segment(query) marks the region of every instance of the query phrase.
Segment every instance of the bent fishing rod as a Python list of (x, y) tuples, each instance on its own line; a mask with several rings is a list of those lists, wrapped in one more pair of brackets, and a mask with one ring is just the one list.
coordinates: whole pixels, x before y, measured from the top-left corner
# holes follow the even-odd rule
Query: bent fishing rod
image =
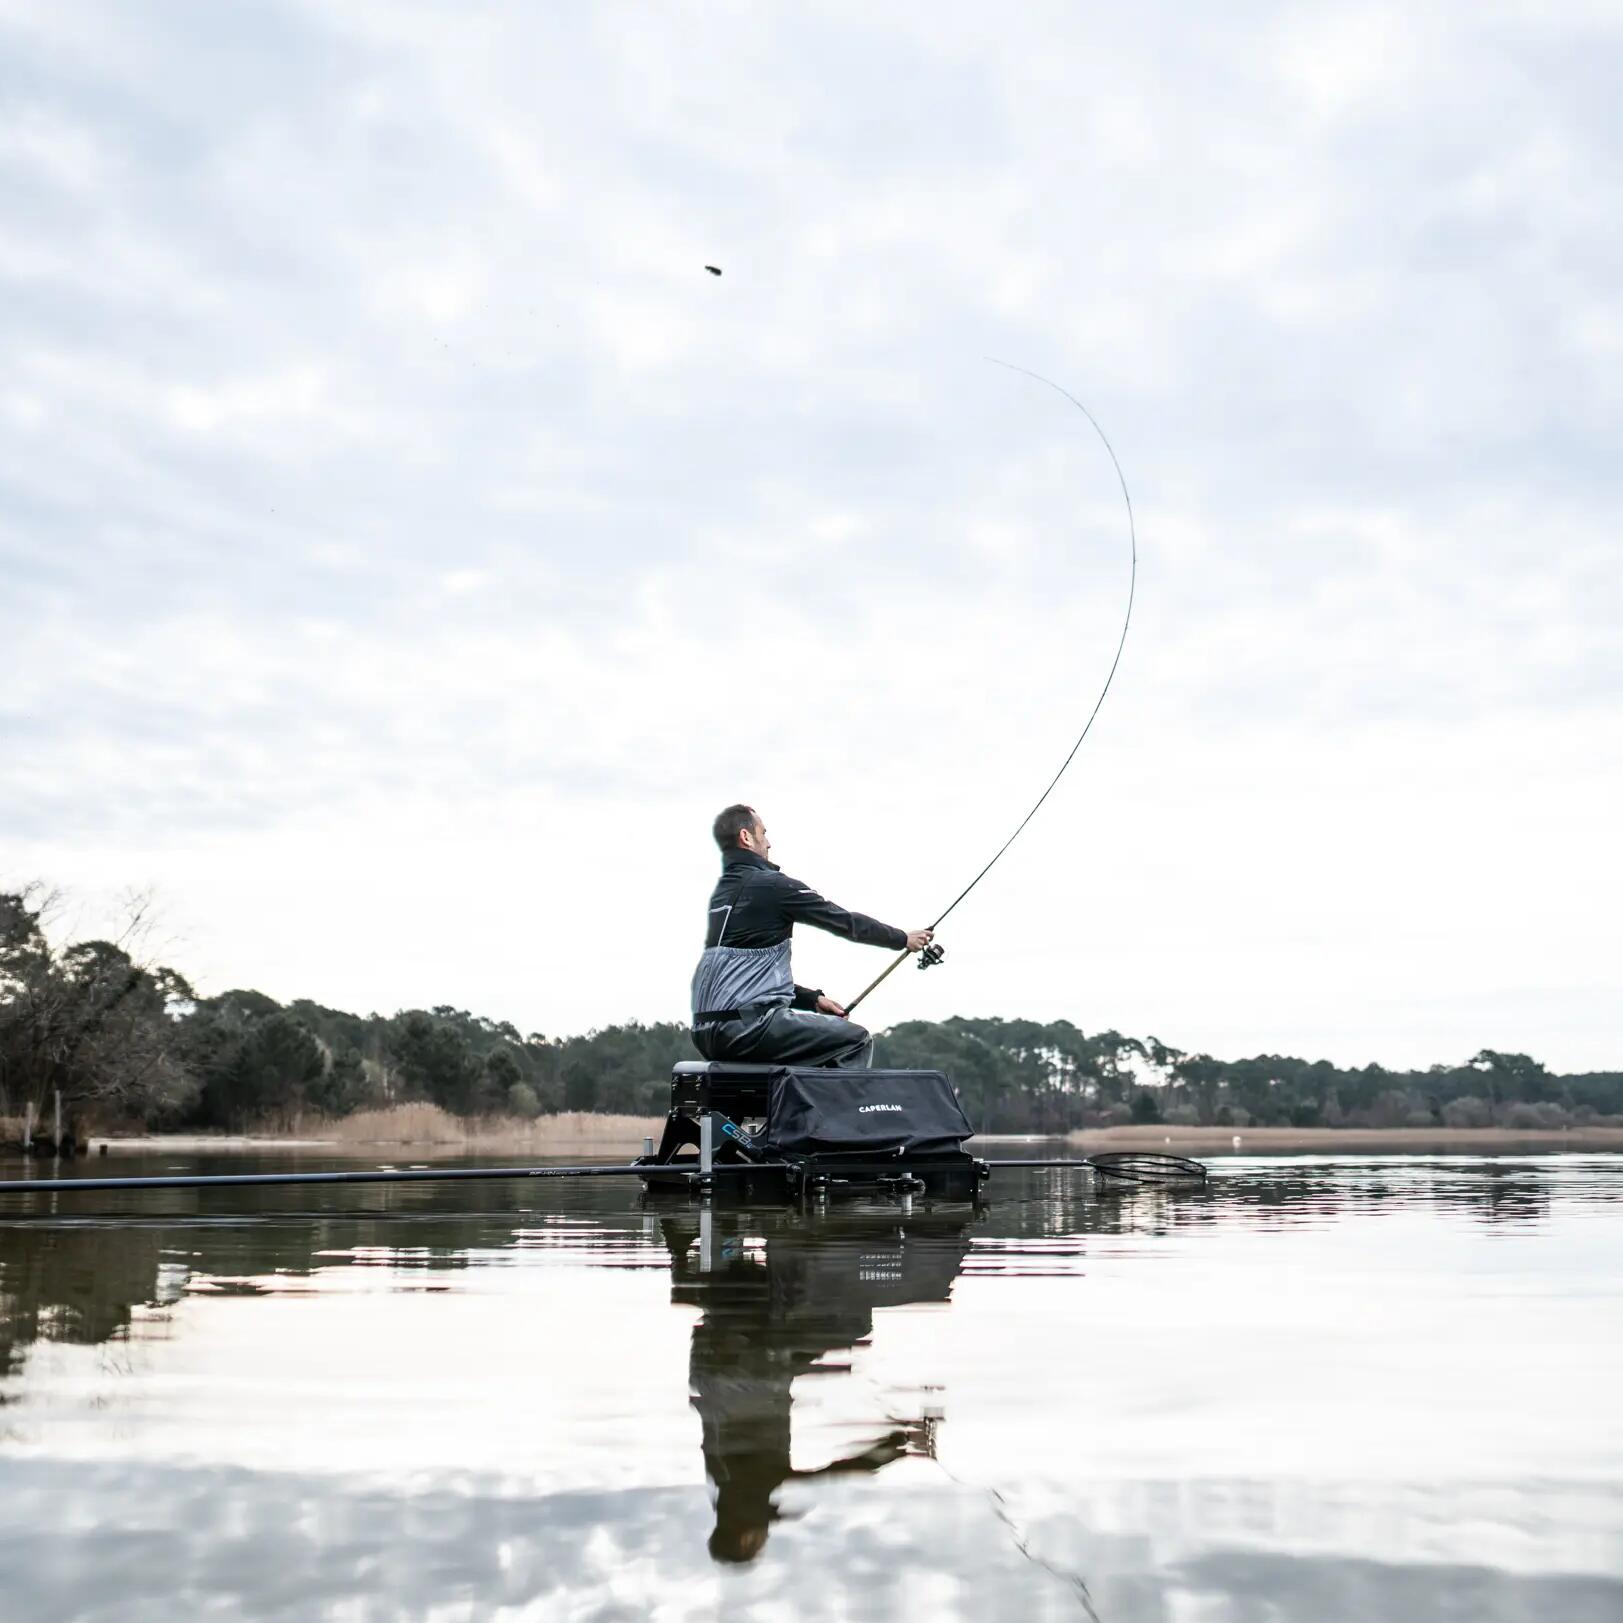
[[(992, 363), (1035, 380), (1060, 394), (1083, 414), (1106, 449), (1119, 481), (1126, 508), (1131, 555), (1130, 581), (1125, 615), (1112, 663), (1102, 688), (1080, 732), (1060, 766), (1029, 811), (985, 865), (936, 918), (929, 928), (933, 932), (981, 882), (1040, 810), (1070, 766), (1092, 726), (1114, 681), (1128, 634), (1136, 589), (1136, 531), (1130, 494), (1121, 465), (1106, 434), (1090, 410), (1070, 392), (1052, 380), (1023, 367), (989, 357)], [(856, 998), (844, 1007), (848, 1016), (912, 954), (909, 948), (897, 956)], [(945, 951), (932, 940), (919, 954), (919, 969), (925, 969), (941, 962)]]

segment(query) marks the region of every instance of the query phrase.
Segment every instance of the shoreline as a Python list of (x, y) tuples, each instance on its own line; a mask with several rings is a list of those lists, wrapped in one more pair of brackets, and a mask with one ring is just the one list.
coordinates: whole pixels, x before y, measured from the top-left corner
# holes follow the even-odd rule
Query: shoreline
[[(1083, 1149), (1197, 1150), (1214, 1151), (1362, 1150), (1468, 1152), (1491, 1148), (1623, 1150), (1623, 1126), (1588, 1126), (1538, 1131), (1494, 1127), (1463, 1129), (1391, 1128), (1243, 1128), (1137, 1125), (1075, 1130), (1065, 1134), (989, 1134), (972, 1137), (970, 1147), (1062, 1142)], [(485, 1129), (473, 1122), (458, 1137), (356, 1136), (333, 1130), (329, 1137), (285, 1134), (150, 1134), (91, 1137), (89, 1154), (310, 1152), (350, 1157), (386, 1151), (441, 1156), (508, 1150), (538, 1154), (640, 1152), (644, 1136), (659, 1137), (665, 1118), (609, 1117), (600, 1126), (575, 1115), (551, 1128), (544, 1120), (521, 1130)]]
[(244, 1154), (269, 1152), (320, 1155), (350, 1159), (375, 1156), (392, 1160), (407, 1155), (416, 1160), (461, 1156), (484, 1156), (494, 1151), (542, 1158), (577, 1154), (587, 1158), (625, 1151), (641, 1155), (644, 1135), (658, 1139), (665, 1121), (650, 1119), (645, 1133), (619, 1130), (594, 1136), (577, 1133), (513, 1135), (472, 1133), (464, 1140), (396, 1138), (376, 1139), (287, 1137), (278, 1135), (160, 1135), (92, 1139), (90, 1155), (99, 1159), (104, 1143), (108, 1157), (143, 1153)]
[(1142, 1149), (1323, 1149), (1339, 1146), (1358, 1149), (1472, 1149), (1512, 1147), (1623, 1149), (1623, 1126), (1581, 1126), (1562, 1129), (1536, 1130), (1493, 1127), (1471, 1128), (1362, 1128), (1228, 1127), (1139, 1125), (1073, 1131), (1063, 1136), (1069, 1144)]
[(355, 1112), (345, 1117), (307, 1119), (281, 1129), (241, 1133), (198, 1131), (167, 1133), (89, 1134), (83, 1154), (99, 1158), (110, 1154), (309, 1153), (341, 1158), (409, 1155), (415, 1159), (502, 1152), (537, 1157), (641, 1152), (644, 1137), (662, 1133), (665, 1118), (568, 1111), (531, 1119), (506, 1116), (461, 1119), (434, 1105), (419, 1101)]

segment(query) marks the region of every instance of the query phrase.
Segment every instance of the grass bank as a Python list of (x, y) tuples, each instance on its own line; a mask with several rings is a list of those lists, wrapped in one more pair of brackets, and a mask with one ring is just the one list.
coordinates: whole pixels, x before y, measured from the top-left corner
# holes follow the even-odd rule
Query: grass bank
[[(451, 1154), (508, 1151), (544, 1156), (640, 1152), (644, 1136), (660, 1137), (664, 1117), (565, 1112), (529, 1120), (514, 1117), (460, 1118), (427, 1103), (410, 1103), (329, 1120), (302, 1119), (279, 1131), (268, 1129), (247, 1134), (90, 1135), (94, 1147), (106, 1144), (111, 1151), (164, 1148), (180, 1151), (295, 1149), (355, 1151), (385, 1147)], [(1235, 1149), (1254, 1152), (1359, 1150), (1476, 1153), (1496, 1149), (1553, 1150), (1623, 1150), (1623, 1126), (1591, 1126), (1541, 1132), (1499, 1128), (1453, 1129), (1255, 1128), (1137, 1125), (1075, 1131), (1063, 1138), (1082, 1149), (1170, 1149), (1193, 1153)], [(989, 1144), (1055, 1135), (988, 1135), (977, 1142)], [(0, 1142), (7, 1140), (6, 1123), (0, 1120)]]
[(572, 1112), (545, 1115), (531, 1120), (514, 1117), (460, 1118), (430, 1104), (419, 1102), (363, 1111), (337, 1119), (302, 1118), (280, 1131), (268, 1129), (245, 1134), (90, 1135), (93, 1146), (107, 1145), (110, 1151), (162, 1148), (187, 1151), (295, 1149), (354, 1151), (383, 1146), (449, 1153), (503, 1150), (540, 1156), (641, 1151), (643, 1137), (661, 1133), (664, 1118)]
[(1089, 1148), (1207, 1150), (1239, 1148), (1253, 1151), (1378, 1149), (1390, 1151), (1458, 1151), (1472, 1154), (1495, 1148), (1552, 1149), (1623, 1149), (1623, 1126), (1591, 1126), (1539, 1131), (1499, 1128), (1361, 1128), (1221, 1127), (1148, 1125), (1072, 1131), (1066, 1141)]
[(362, 1111), (326, 1124), (319, 1136), (344, 1145), (401, 1144), (527, 1149), (542, 1153), (566, 1153), (577, 1149), (640, 1146), (644, 1135), (659, 1136), (664, 1118), (563, 1111), (529, 1120), (513, 1117), (459, 1118), (425, 1102), (382, 1109)]

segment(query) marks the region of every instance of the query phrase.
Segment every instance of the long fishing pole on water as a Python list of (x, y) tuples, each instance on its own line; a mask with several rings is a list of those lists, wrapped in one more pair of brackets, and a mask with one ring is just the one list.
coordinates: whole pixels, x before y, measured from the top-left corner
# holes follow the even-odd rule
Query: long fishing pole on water
[[(647, 1178), (651, 1173), (683, 1171), (678, 1167), (651, 1165), (648, 1158), (630, 1164), (524, 1167), (414, 1167), (233, 1174), (199, 1174), (0, 1180), (0, 1194), (151, 1189), (426, 1183), (471, 1180), (523, 1180), (631, 1176)], [(933, 921), (932, 932), (968, 897), (1018, 838), (1055, 789), (1084, 742), (1114, 682), (1130, 625), (1136, 589), (1137, 546), (1131, 499), (1122, 468), (1103, 429), (1085, 405), (1061, 385), (1028, 369), (993, 359), (993, 363), (1050, 387), (1084, 414), (1111, 458), (1126, 505), (1131, 553), (1131, 574), (1123, 623), (1107, 678), (1077, 737), (1055, 774), (1005, 841)], [(1171, 1184), (1205, 1180), (1206, 1172), (1200, 1163), (1160, 1152), (1124, 1151), (1079, 1158), (1023, 1159), (979, 1164), (985, 1172), (998, 1165), (1021, 1170), (1089, 1170), (1102, 1182), (1124, 1184)], [(797, 1161), (756, 1161), (708, 1164), (701, 1174), (685, 1174), (695, 1186), (708, 1187), (712, 1178), (722, 1175), (744, 1179), (770, 1173), (795, 1174), (803, 1170)], [(903, 951), (847, 1008), (848, 1013), (866, 999), (910, 954)], [(943, 950), (932, 941), (921, 954), (921, 968), (942, 961)], [(23, 1214), (4, 1212), (3, 1221), (11, 1222)]]
[[(646, 1176), (652, 1172), (674, 1170), (640, 1161), (631, 1163), (541, 1166), (390, 1168), (219, 1174), (179, 1174), (34, 1178), (0, 1181), (0, 1195), (113, 1191), (425, 1183), (502, 1180), (528, 1181), (589, 1177)], [(1160, 1152), (1118, 1151), (1083, 1157), (998, 1160), (989, 1166), (1022, 1169), (1086, 1169), (1107, 1180), (1124, 1183), (1178, 1183), (1207, 1177), (1200, 1163)], [(796, 1171), (797, 1161), (769, 1159), (714, 1163), (702, 1177), (742, 1178)], [(24, 1214), (0, 1210), (0, 1221), (10, 1221)]]
[[(1091, 729), (1116, 675), (1129, 629), (1136, 590), (1136, 531), (1130, 494), (1121, 465), (1106, 434), (1090, 410), (1070, 392), (1052, 380), (1026, 368), (989, 357), (992, 363), (1030, 378), (1054, 390), (1082, 412), (1104, 446), (1116, 472), (1126, 506), (1131, 555), (1130, 581), (1125, 615), (1112, 663), (1100, 692), (1080, 732), (1060, 766), (1029, 811), (985, 865), (934, 920), (929, 929), (934, 932), (953, 911), (971, 893), (1025, 829), (1061, 780)], [(904, 950), (845, 1008), (849, 1016), (911, 953)], [(920, 954), (919, 967), (925, 969), (942, 961), (944, 950), (932, 941)]]

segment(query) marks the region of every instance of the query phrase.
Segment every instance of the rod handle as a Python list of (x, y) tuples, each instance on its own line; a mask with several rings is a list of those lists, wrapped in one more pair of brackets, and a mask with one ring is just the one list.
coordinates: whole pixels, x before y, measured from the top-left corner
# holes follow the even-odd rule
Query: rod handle
[(886, 978), (910, 956), (912, 949), (904, 949), (855, 999), (845, 1006), (847, 1016), (859, 1006)]

